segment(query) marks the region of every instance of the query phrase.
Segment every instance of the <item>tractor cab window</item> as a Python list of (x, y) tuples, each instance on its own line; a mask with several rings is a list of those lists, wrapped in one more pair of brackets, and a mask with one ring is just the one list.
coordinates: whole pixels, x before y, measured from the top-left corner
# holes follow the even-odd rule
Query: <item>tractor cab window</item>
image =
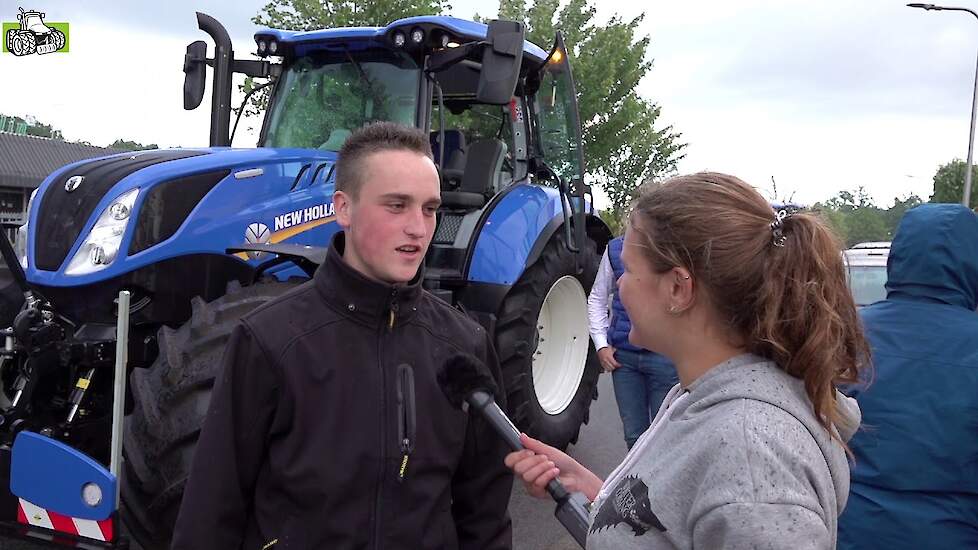
[(575, 182), (581, 180), (582, 174), (578, 113), (574, 85), (566, 54), (561, 40), (554, 49), (541, 74), (541, 83), (536, 95), (536, 109), (539, 117), (537, 142), (539, 147), (539, 153), (558, 176), (566, 182)]
[[(502, 106), (473, 103), (462, 100), (446, 100), (444, 116), (445, 132), (444, 154), (445, 158), (442, 168), (447, 190), (452, 190), (462, 185), (463, 177), (468, 164), (471, 179), (473, 170), (480, 166), (487, 170), (495, 170), (493, 177), (484, 181), (486, 188), (474, 192), (490, 194), (501, 189), (514, 180), (514, 153), (516, 149), (513, 139), (513, 130), (510, 106)], [(437, 100), (433, 103), (433, 114), (431, 118), (431, 143), (436, 162), (441, 158), (439, 106)]]
[(321, 52), (297, 59), (286, 70), (277, 86), (270, 113), (265, 142), (265, 147), (320, 149), (338, 151), (353, 130), (373, 121), (389, 121), (415, 126), (420, 71), (414, 61), (401, 52), (379, 51)]

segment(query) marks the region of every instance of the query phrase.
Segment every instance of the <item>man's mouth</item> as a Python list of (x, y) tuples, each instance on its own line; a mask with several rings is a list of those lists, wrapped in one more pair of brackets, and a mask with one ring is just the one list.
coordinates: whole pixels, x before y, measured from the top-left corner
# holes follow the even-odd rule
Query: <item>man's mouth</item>
[(412, 255), (420, 252), (421, 248), (420, 246), (412, 245), (404, 245), (396, 248), (397, 251), (403, 253)]

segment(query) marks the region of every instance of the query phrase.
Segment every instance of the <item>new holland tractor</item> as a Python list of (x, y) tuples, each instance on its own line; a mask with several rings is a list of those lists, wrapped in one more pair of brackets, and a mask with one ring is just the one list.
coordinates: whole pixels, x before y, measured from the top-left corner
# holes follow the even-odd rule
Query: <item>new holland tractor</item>
[[(1, 341), (0, 473), (10, 472), (10, 492), (0, 489), (0, 520), (17, 521), (19, 535), (57, 537), (111, 545), (130, 538), (146, 549), (167, 546), (228, 334), (241, 316), (307, 280), (324, 257), (325, 246), (336, 231), (332, 201), (336, 153), (351, 131), (374, 120), (396, 121), (428, 131), (442, 179), (442, 201), (435, 235), (425, 262), (425, 288), (479, 320), (494, 337), (504, 376), (510, 415), (521, 429), (561, 448), (575, 441), (596, 392), (599, 369), (588, 333), (586, 301), (609, 230), (594, 213), (584, 181), (580, 126), (568, 53), (559, 34), (548, 51), (525, 41), (522, 25), (500, 20), (485, 24), (438, 16), (411, 17), (380, 28), (342, 28), (303, 32), (262, 29), (255, 36), (258, 59), (236, 60), (225, 28), (209, 16), (198, 13), (198, 25), (215, 40), (212, 58), (204, 41), (189, 44), (184, 61), (184, 107), (193, 110), (203, 99), (207, 65), (213, 68), (210, 147), (125, 153), (71, 164), (47, 176), (30, 201), (22, 252), (0, 237), (0, 247), (27, 299)], [(267, 80), (268, 106), (257, 148), (229, 148), (231, 77), (236, 72)], [(119, 463), (117, 475), (104, 468)]]

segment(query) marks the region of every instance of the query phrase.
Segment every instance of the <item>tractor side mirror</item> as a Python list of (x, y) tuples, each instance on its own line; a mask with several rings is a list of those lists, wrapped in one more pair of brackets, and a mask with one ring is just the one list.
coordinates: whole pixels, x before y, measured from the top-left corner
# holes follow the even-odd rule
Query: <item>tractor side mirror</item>
[(504, 105), (509, 103), (513, 96), (519, 76), (523, 54), (524, 34), (523, 25), (517, 22), (496, 20), (490, 22), (487, 35), (487, 43), (483, 52), (482, 65), (476, 96), (477, 102), (496, 105)]
[(207, 44), (203, 41), (195, 41), (187, 46), (184, 64), (185, 80), (183, 94), (184, 110), (192, 110), (199, 106), (202, 100), (205, 89)]

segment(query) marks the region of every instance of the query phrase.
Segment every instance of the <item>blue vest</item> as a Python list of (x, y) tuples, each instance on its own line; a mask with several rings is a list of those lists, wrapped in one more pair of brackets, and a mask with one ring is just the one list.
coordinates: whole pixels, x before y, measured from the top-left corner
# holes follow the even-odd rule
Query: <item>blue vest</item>
[(613, 283), (614, 289), (611, 307), (611, 322), (607, 334), (609, 342), (614, 348), (637, 352), (645, 351), (629, 343), (628, 336), (631, 326), (631, 322), (623, 305), (620, 301), (617, 282), (624, 272), (623, 266), (620, 259), (623, 246), (623, 237), (619, 237), (610, 241), (607, 248), (609, 261), (614, 273), (614, 279)]

